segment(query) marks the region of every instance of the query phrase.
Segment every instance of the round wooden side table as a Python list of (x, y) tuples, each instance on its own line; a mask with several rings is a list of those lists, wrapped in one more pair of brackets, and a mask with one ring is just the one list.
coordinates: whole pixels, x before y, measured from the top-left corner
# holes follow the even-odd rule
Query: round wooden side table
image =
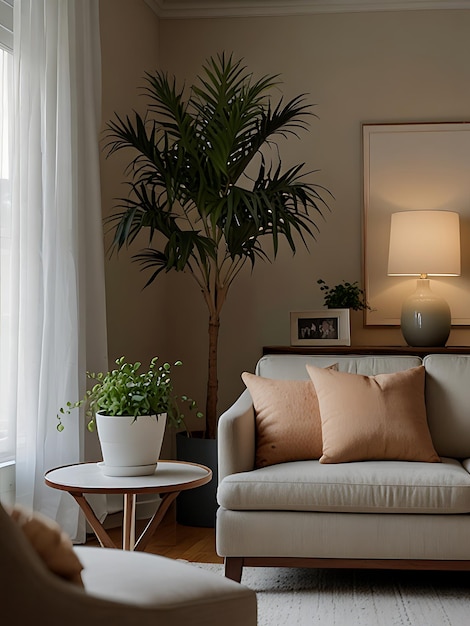
[[(122, 494), (124, 499), (123, 536), (122, 549), (127, 550), (144, 550), (169, 507), (181, 491), (192, 489), (208, 483), (212, 477), (212, 471), (207, 467), (199, 464), (177, 461), (159, 461), (154, 475), (126, 477), (107, 476), (102, 473), (98, 463), (84, 463), (69, 465), (49, 470), (45, 475), (45, 483), (52, 488), (66, 491), (72, 495), (79, 505), (102, 547), (116, 548), (116, 546), (95, 514), (85, 497), (86, 493), (115, 494)], [(161, 494), (161, 504), (141, 534), (136, 541), (135, 530), (136, 496), (142, 493)]]

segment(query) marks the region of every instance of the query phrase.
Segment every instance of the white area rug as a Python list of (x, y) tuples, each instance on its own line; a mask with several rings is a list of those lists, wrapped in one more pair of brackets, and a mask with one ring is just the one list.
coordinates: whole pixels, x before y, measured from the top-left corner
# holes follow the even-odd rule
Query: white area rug
[[(268, 568), (244, 568), (242, 583), (257, 592), (259, 626), (280, 626), (309, 625), (337, 626), (470, 626), (470, 573), (354, 570), (331, 570)], [(223, 575), (223, 565), (198, 563), (194, 565)]]

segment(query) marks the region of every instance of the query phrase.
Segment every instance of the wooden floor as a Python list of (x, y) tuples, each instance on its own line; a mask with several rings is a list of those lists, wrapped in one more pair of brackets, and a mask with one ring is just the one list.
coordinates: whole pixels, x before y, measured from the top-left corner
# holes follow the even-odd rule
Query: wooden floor
[[(170, 510), (168, 514), (156, 531), (145, 551), (175, 559), (182, 559), (193, 562), (222, 563), (223, 559), (216, 554), (215, 545), (215, 528), (208, 528), (184, 526), (176, 523), (174, 511)], [(120, 547), (122, 543), (122, 526), (106, 529), (116, 545)], [(93, 534), (87, 538), (87, 545), (100, 545)], [(145, 521), (138, 521), (136, 525), (136, 535), (145, 525)]]

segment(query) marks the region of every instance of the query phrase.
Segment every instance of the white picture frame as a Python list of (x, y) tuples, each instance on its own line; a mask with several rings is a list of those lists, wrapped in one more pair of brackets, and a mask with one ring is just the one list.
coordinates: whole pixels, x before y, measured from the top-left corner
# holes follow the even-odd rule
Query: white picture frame
[(296, 312), (290, 312), (290, 322), (291, 346), (332, 346), (337, 345), (350, 346), (350, 318), (349, 309), (328, 309), (324, 309)]

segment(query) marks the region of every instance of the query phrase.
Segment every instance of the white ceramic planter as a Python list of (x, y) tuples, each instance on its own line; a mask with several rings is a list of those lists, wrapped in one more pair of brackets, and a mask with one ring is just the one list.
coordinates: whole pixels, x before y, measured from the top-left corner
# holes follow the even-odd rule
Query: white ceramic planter
[(136, 476), (154, 474), (160, 454), (165, 430), (167, 414), (140, 416), (136, 419), (131, 416), (109, 416), (99, 412), (96, 416), (97, 429), (103, 457), (103, 461), (100, 465), (103, 474), (111, 476)]

